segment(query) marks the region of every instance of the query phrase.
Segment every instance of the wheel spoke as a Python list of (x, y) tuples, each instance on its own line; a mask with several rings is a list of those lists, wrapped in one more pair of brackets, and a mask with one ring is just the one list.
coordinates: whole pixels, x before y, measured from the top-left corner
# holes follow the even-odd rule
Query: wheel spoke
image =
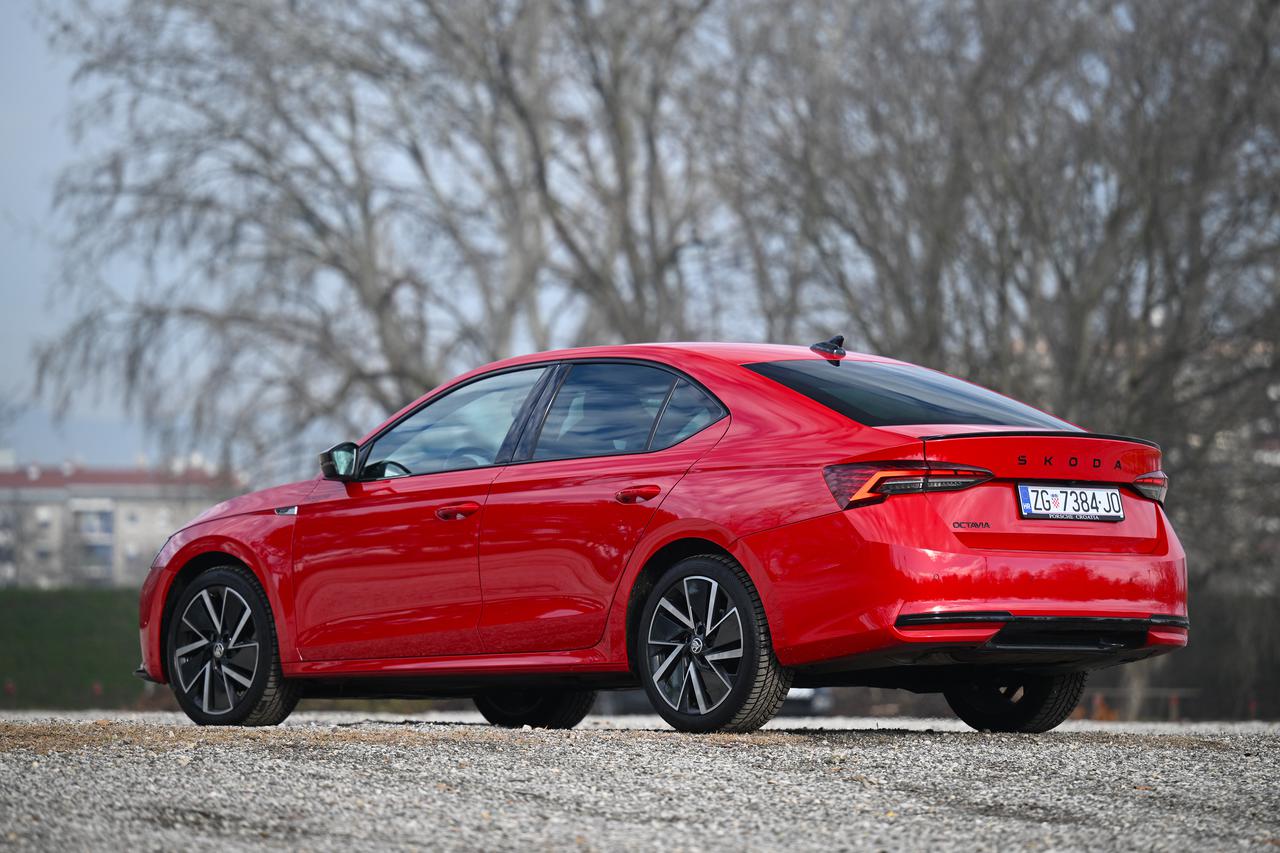
[(712, 636), (707, 638), (707, 652), (716, 651), (743, 646), (743, 642), (740, 624), (736, 621), (725, 625)]
[(226, 694), (228, 702), (228, 710), (235, 706), (235, 696), (232, 689), (227, 681), (227, 677), (229, 673), (226, 667), (223, 667), (222, 676), (223, 688)]
[(199, 628), (191, 622), (188, 616), (184, 614), (182, 621), (190, 630), (198, 636), (204, 638), (204, 631)]
[(201, 636), (200, 639), (179, 648), (175, 652), (175, 656), (180, 658), (185, 657), (192, 652), (205, 646), (209, 645), (209, 640)]
[(737, 612), (737, 608), (735, 607), (730, 609), (718, 620), (712, 625), (708, 622), (709, 626), (707, 630), (707, 635), (711, 637), (730, 616), (736, 616)]
[(234, 647), (228, 647), (224, 661), (230, 662), (242, 668), (252, 671), (256, 670), (257, 653), (258, 643), (250, 643)]
[(214, 627), (215, 632), (221, 631), (221, 624), (220, 619), (214, 608), (208, 589), (200, 591), (199, 597), (203, 602)]
[(693, 621), (686, 614), (681, 612), (665, 598), (660, 601), (659, 606), (673, 616), (682, 624), (692, 631), (695, 627)]
[(732, 689), (732, 684), (718, 668), (708, 660), (707, 665), (708, 669), (721, 681), (727, 691)]
[(703, 661), (696, 662), (699, 678), (706, 696), (712, 708), (716, 707), (725, 699), (732, 688), (732, 684), (725, 675), (714, 664)]
[[(188, 662), (188, 667), (183, 667), (179, 661), (177, 668), (180, 690), (184, 693), (189, 693), (194, 687), (199, 680), (204, 667), (209, 665), (207, 659), (202, 657), (200, 660)], [(194, 670), (194, 675), (187, 677), (191, 670)]]
[(235, 681), (241, 685), (247, 690), (252, 684), (251, 678), (246, 677), (224, 662), (222, 668), (225, 677), (229, 676)]
[(202, 709), (207, 713), (212, 713), (210, 704), (211, 694), (211, 684), (212, 666), (210, 663), (206, 663), (203, 670), (204, 674), (202, 701)]
[(738, 648), (708, 653), (703, 658), (709, 662), (712, 661), (734, 659), (741, 658), (743, 653), (742, 648)]
[(221, 631), (223, 626), (226, 622), (226, 615), (227, 601), (229, 597), (229, 589), (223, 588), (221, 596), (219, 615), (217, 623), (218, 630)]
[(244, 627), (252, 615), (250, 609), (246, 607), (240, 620), (233, 632), (229, 640), (228, 645), (234, 648), (237, 644), (237, 642)]
[(691, 628), (695, 628), (696, 617), (694, 616), (693, 603), (693, 598), (689, 590), (689, 583), (692, 578), (685, 578), (682, 584), (685, 600), (687, 623)]
[(707, 634), (711, 633), (711, 627), (713, 623), (713, 616), (716, 597), (719, 589), (718, 584), (715, 580), (711, 580), (706, 617), (704, 624), (707, 626)]
[(688, 681), (688, 670), (692, 665), (691, 661), (686, 661), (684, 670), (679, 680), (680, 688), (676, 700), (673, 705), (677, 710), (681, 710), (685, 700), (685, 695), (687, 691)]
[(681, 645), (674, 649), (654, 672), (653, 677), (655, 683), (660, 680), (670, 666), (681, 654), (684, 650), (685, 646)]
[(706, 700), (700, 680), (697, 674), (697, 667), (691, 662), (687, 670), (689, 679), (693, 687), (694, 693), (698, 708), (700, 714), (706, 714), (708, 710)]

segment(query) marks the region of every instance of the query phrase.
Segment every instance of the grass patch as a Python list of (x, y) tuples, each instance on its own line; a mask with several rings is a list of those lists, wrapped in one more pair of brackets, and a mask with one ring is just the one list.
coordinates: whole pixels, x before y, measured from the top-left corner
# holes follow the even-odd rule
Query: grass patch
[(171, 707), (168, 689), (158, 690), (131, 675), (140, 660), (138, 633), (138, 592), (132, 589), (63, 589), (59, 590), (0, 589), (0, 709), (37, 708), (61, 709)]

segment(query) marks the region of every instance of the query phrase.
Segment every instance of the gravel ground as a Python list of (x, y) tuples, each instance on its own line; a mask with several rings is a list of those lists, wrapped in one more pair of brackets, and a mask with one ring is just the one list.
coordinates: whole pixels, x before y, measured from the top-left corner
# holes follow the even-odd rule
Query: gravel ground
[(0, 717), (0, 846), (47, 849), (128, 848), (135, 850), (240, 848), (338, 850), (354, 848), (680, 850), (807, 849), (1201, 849), (1280, 848), (1280, 724), (1134, 725), (1071, 723), (1046, 736), (979, 735), (950, 720), (782, 718), (755, 735), (687, 736), (665, 729), (655, 717), (591, 718), (574, 732), (497, 730), (466, 714), (399, 717), (322, 713), (299, 714), (275, 729), (196, 728), (175, 714), (14, 714)]

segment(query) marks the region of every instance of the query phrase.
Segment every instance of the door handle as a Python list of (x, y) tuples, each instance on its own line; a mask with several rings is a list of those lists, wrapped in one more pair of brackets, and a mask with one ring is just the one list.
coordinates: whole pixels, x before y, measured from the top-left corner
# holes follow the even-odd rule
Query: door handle
[(455, 504), (451, 504), (440, 507), (435, 510), (436, 517), (443, 521), (456, 520), (462, 520), (478, 511), (481, 505), (473, 501), (467, 501)]
[(649, 484), (647, 485), (639, 485), (625, 488), (616, 493), (615, 497), (618, 502), (625, 504), (633, 504), (648, 501), (660, 494), (661, 486)]

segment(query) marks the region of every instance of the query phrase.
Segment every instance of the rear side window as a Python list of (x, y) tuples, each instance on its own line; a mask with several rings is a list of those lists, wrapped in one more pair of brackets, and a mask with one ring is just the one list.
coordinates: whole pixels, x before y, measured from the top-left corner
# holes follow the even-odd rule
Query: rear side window
[(747, 368), (806, 396), (862, 424), (873, 427), (903, 425), (954, 424), (1016, 426), (1077, 431), (1073, 425), (997, 393), (929, 369), (911, 365), (855, 361), (796, 360), (750, 364)]
[(721, 418), (724, 412), (719, 404), (690, 382), (681, 379), (677, 383), (661, 416), (651, 444), (651, 449), (660, 449), (672, 446), (690, 437)]
[(605, 456), (646, 450), (654, 424), (676, 380), (671, 373), (644, 365), (612, 363), (574, 364), (557, 392), (546, 418), (532, 456), (536, 460)]

